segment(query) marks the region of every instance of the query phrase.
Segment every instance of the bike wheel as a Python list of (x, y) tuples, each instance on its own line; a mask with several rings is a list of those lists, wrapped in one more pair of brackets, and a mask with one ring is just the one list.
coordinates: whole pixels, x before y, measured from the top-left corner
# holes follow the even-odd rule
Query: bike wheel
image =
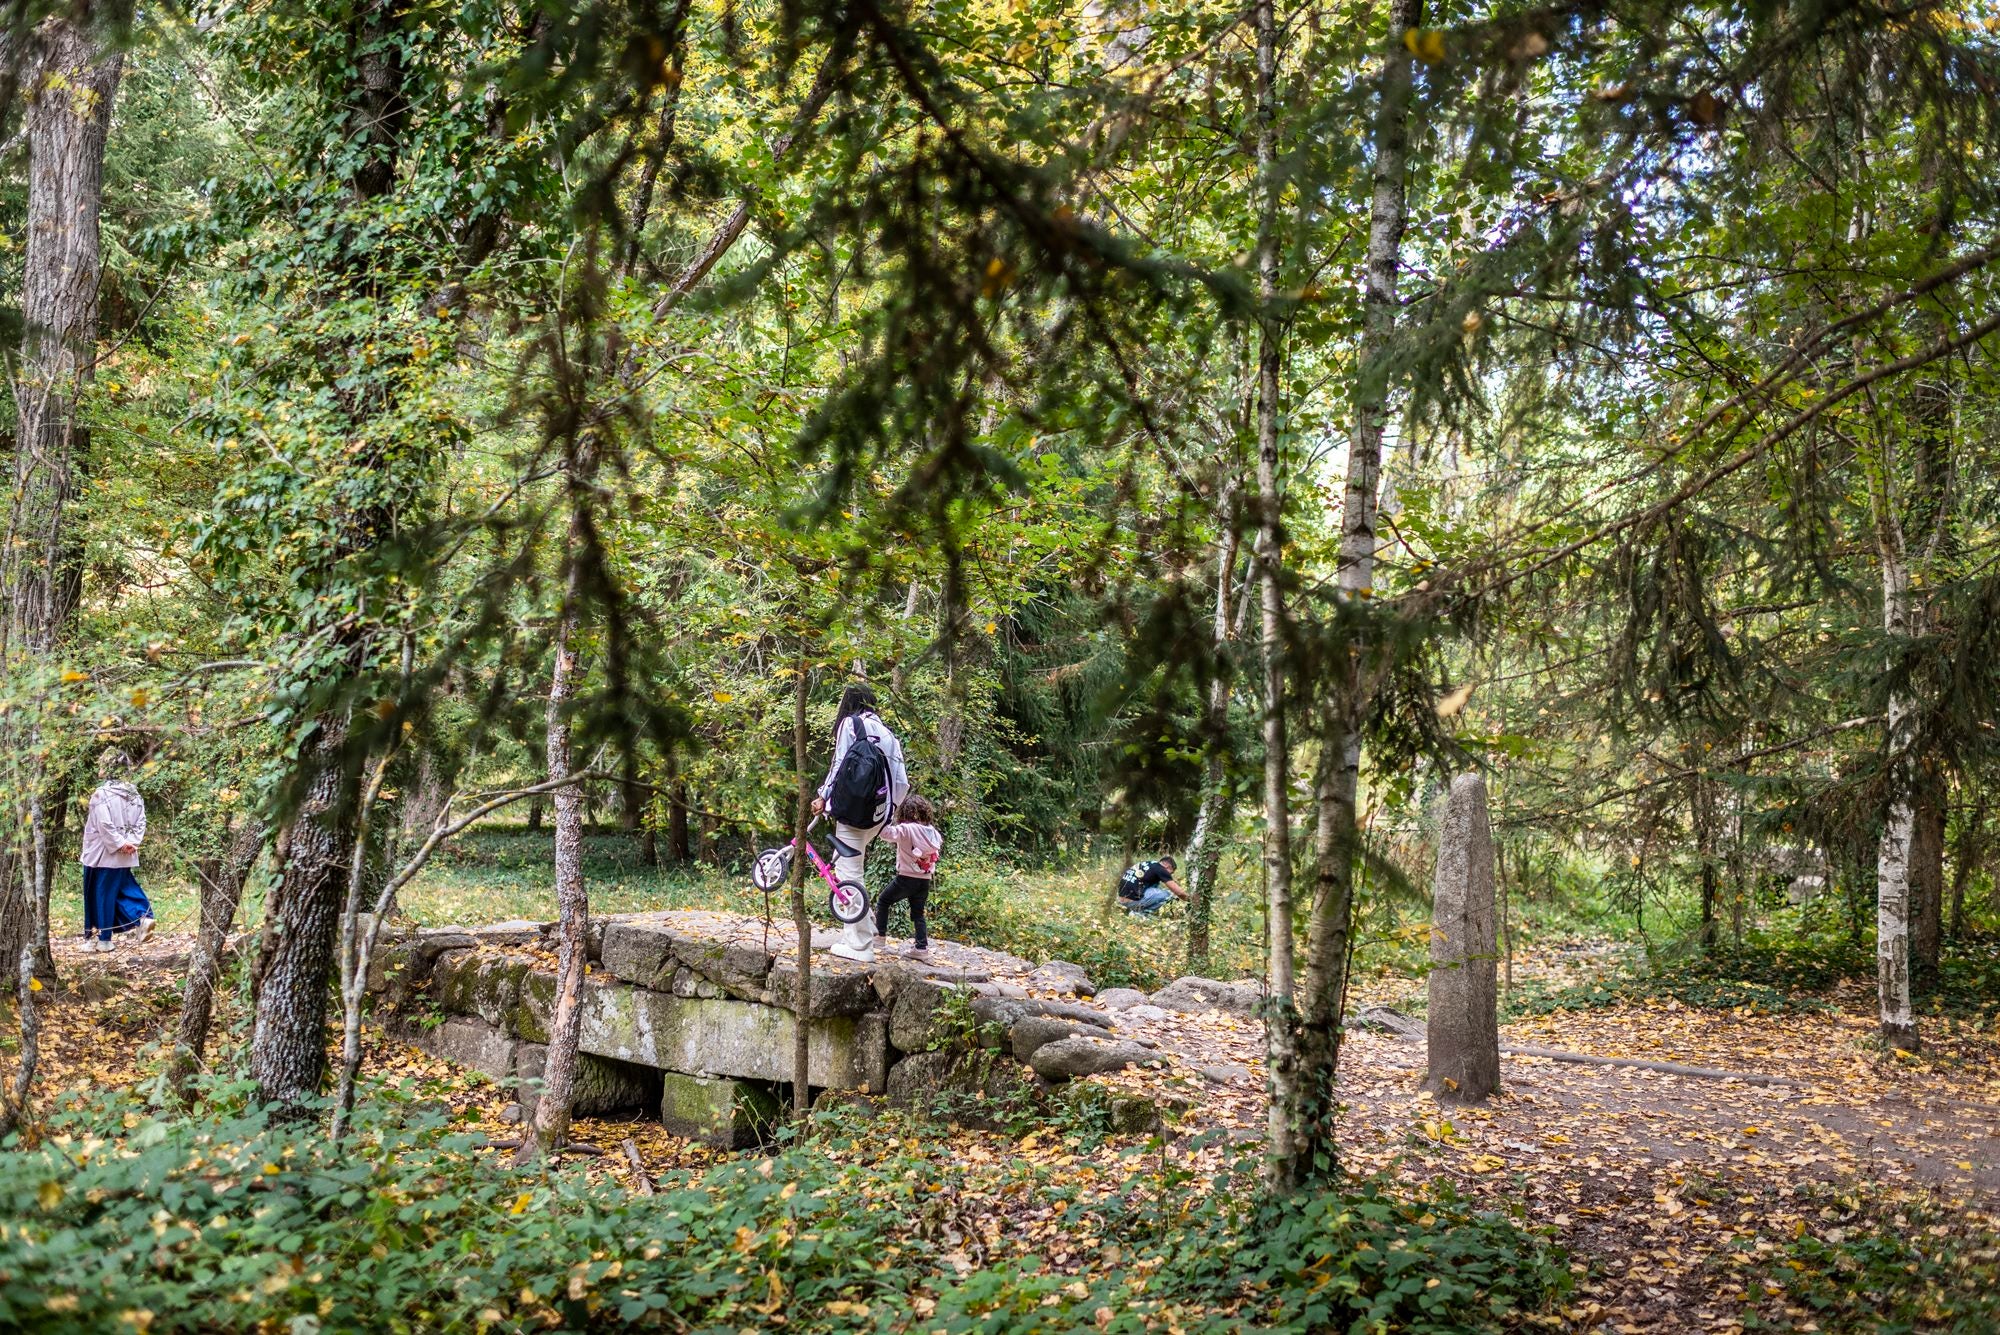
[(856, 882), (841, 881), (829, 893), (829, 908), (833, 916), (844, 924), (852, 924), (860, 921), (867, 916), (869, 909), (869, 897), (864, 887)]
[(751, 868), (751, 882), (758, 890), (768, 893), (783, 885), (788, 875), (794, 851), (790, 846), (780, 846), (766, 849), (758, 853)]

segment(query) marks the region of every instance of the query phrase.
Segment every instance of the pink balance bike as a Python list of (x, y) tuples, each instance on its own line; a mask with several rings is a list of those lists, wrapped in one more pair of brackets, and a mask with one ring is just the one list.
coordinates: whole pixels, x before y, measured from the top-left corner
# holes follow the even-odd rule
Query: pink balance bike
[[(857, 923), (869, 913), (869, 897), (864, 886), (858, 882), (838, 880), (832, 868), (808, 837), (797, 841), (806, 851), (819, 875), (829, 888), (829, 908), (834, 918), (844, 924)], [(751, 881), (757, 889), (767, 894), (785, 885), (795, 853), (794, 845), (771, 847), (758, 853), (751, 868)], [(807, 836), (818, 825), (820, 817), (815, 815), (807, 827)]]

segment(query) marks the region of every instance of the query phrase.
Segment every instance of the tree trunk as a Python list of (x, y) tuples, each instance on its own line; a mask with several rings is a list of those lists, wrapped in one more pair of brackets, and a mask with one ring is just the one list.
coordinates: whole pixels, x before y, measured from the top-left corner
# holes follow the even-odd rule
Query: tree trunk
[(265, 949), (257, 965), (258, 985), (250, 1067), (260, 1102), (275, 1105), (279, 1117), (307, 1116), (306, 1104), (318, 1096), (325, 1073), (327, 991), (348, 865), (354, 838), (351, 786), (342, 764), (345, 724), (326, 717), (301, 760), (313, 777), (305, 798), (292, 817), (285, 841), (286, 853), (280, 883), (267, 910)]
[(794, 992), (793, 1113), (802, 1123), (810, 1109), (809, 1067), (810, 1011), (810, 985), (812, 926), (805, 899), (805, 870), (808, 859), (803, 852), (813, 788), (809, 771), (807, 713), (809, 673), (803, 660), (797, 670), (794, 716), (794, 759), (798, 785), (794, 819), (795, 845), (790, 870), (790, 898), (795, 933), (796, 975)]
[[(557, 939), (557, 984), (541, 1091), (515, 1160), (521, 1165), (561, 1147), (568, 1134), (581, 1029), (583, 981), (588, 966), (585, 951), (589, 905), (581, 863), (584, 795), (581, 784), (572, 784), (554, 793), (554, 867), (558, 912)], [(546, 723), (546, 758), (549, 783), (569, 779), (573, 768), (569, 706), (577, 687), (576, 637), (583, 594), (581, 560), (572, 556), (557, 630)], [(580, 508), (571, 516), (569, 552), (578, 553), (585, 545), (583, 500), (579, 494), (572, 502)], [(587, 471), (587, 462), (572, 461), (571, 472)]]
[(1233, 818), (1234, 804), (1228, 791), (1223, 743), (1227, 730), (1231, 683), (1219, 669), (1231, 635), (1232, 582), (1239, 540), (1236, 519), (1237, 478), (1232, 474), (1224, 484), (1218, 513), (1223, 529), (1218, 539), (1216, 593), (1211, 634), (1218, 670), (1209, 687), (1205, 720), (1207, 754), (1202, 798), (1191, 843), (1186, 962), (1187, 973), (1205, 977), (1210, 970), (1212, 900), (1224, 841)]
[[(1297, 1142), (1282, 1177), (1294, 1184), (1331, 1177), (1338, 1169), (1336, 1080), (1343, 1032), (1354, 895), (1354, 866), (1360, 847), (1357, 802), (1362, 723), (1368, 710), (1370, 646), (1357, 628), (1336, 673), (1335, 695), (1323, 705), (1326, 724), (1315, 779), (1315, 865), (1298, 1059)], [(1354, 416), (1347, 466), (1336, 582), (1340, 599), (1356, 604), (1372, 596), (1383, 442), (1388, 409), (1401, 242), (1405, 228), (1408, 126), (1414, 62), (1404, 45), (1404, 33), (1420, 23), (1421, 0), (1392, 0), (1385, 40), (1389, 54), (1381, 70), (1369, 236), (1364, 269), (1363, 324), (1353, 396)]]
[(689, 823), (688, 792), (685, 780), (675, 777), (671, 781), (671, 803), (669, 813), (669, 854), (675, 865), (685, 865), (692, 860)]
[[(261, 960), (251, 1065), (260, 1098), (284, 1117), (300, 1117), (325, 1080), (326, 998), (355, 836), (354, 786), (343, 753), (349, 725), (345, 716), (330, 711), (316, 719), (317, 732), (297, 762), (307, 778), (305, 799), (294, 813), (284, 843), (287, 850), (272, 906), (267, 907), (268, 951)], [(356, 8), (346, 35), (349, 77), (343, 129), (347, 136), (348, 190), (362, 206), (388, 195), (396, 183), (402, 132), (409, 112), (403, 94), (405, 71), (395, 29), (401, 17), (395, 0), (377, 0)], [(393, 515), (379, 506), (341, 515), (340, 537), (324, 555), (330, 571), (391, 531)], [(378, 253), (355, 231), (332, 263), (343, 295), (373, 295), (382, 280)], [(388, 405), (372, 400), (343, 404), (355, 426)], [(355, 630), (334, 629), (332, 644), (354, 648)], [(385, 467), (381, 459), (364, 454), (350, 465), (358, 470)]]
[(264, 847), (267, 831), (259, 825), (238, 829), (233, 820), (225, 833), (225, 845), (216, 857), (202, 861), (195, 867), (200, 898), (197, 936), (184, 988), (183, 1003), (167, 1074), (168, 1086), (183, 1103), (189, 1101), (193, 1077), (201, 1067), (212, 1018), (215, 983), (220, 972), (222, 957), (248, 875)]
[[(1878, 853), (1877, 955), (1880, 1032), (1885, 1047), (1915, 1051), (1920, 1042), (1912, 1010), (1909, 914), (1911, 852), (1916, 826), (1911, 753), (1914, 741), (1914, 703), (1903, 690), (1892, 688), (1887, 705), (1887, 737), (1889, 805)], [(1878, 513), (1884, 596), (1884, 628), (1891, 640), (1891, 656), (1901, 654), (1895, 643), (1909, 637), (1909, 578), (1898, 521), (1885, 497)]]
[[(47, 19), (25, 40), (31, 49), (22, 64), (28, 173), (20, 310), (24, 326), (14, 393), (16, 413), (10, 512), (0, 551), (0, 662), (52, 660), (81, 600), (83, 545), (66, 516), (89, 462), (89, 432), (76, 413), (80, 391), (91, 377), (97, 340), (102, 252), (100, 223), (105, 145), (123, 54), (100, 48), (81, 24), (60, 16)], [(19, 974), (21, 959), (35, 960), (35, 975), (55, 979), (44, 914), (38, 922), (35, 906), (49, 887), (9, 841), (0, 855), (0, 988), (25, 987), (31, 976)], [(31, 758), (22, 779), (47, 816), (62, 804), (39, 763)], [(0, 745), (35, 756), (9, 722), (0, 733)]]
[(1954, 853), (1949, 928), (1952, 940), (1961, 943), (1965, 940), (1965, 900), (1969, 881), (1983, 851), (1985, 821), (1988, 808), (1988, 797), (1981, 793), (1960, 833)]
[(543, 826), (544, 820), (545, 804), (542, 799), (536, 798), (529, 803), (525, 824), (526, 833), (531, 835), (539, 833)]
[(1928, 775), (1918, 786), (1910, 856), (1911, 959), (1914, 983), (1926, 989), (1934, 985), (1940, 969), (1944, 902), (1944, 870), (1946, 811), (1944, 784)]
[(1256, 435), (1259, 513), (1255, 545), (1261, 590), (1262, 634), (1265, 837), (1263, 855), (1266, 883), (1267, 947), (1266, 1059), (1269, 1108), (1267, 1130), (1268, 1171), (1275, 1186), (1293, 1184), (1298, 1156), (1297, 1014), (1294, 987), (1294, 911), (1291, 886), (1290, 773), (1286, 716), (1286, 616), (1283, 584), (1280, 413), (1281, 330), (1274, 309), (1278, 281), (1276, 110), (1277, 27), (1273, 0), (1258, 0), (1253, 11), (1256, 42), (1256, 157), (1261, 195), (1257, 263), (1261, 308), (1257, 357)]

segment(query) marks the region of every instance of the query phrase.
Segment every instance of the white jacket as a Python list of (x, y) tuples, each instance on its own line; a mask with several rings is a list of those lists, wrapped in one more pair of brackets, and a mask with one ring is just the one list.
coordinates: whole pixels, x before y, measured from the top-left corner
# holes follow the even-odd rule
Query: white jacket
[[(90, 797), (83, 834), (80, 860), (84, 866), (95, 868), (132, 868), (138, 865), (137, 846), (143, 843), (146, 831), (145, 803), (136, 788), (127, 780), (115, 779), (102, 784)], [(126, 845), (133, 845), (135, 851), (128, 853), (118, 851)]]
[(858, 723), (884, 754), (889, 770), (888, 808), (877, 807), (875, 824), (879, 826), (888, 822), (907, 796), (909, 786), (901, 742), (874, 712), (863, 712), (850, 717), (837, 731), (834, 753), (826, 776), (818, 790), (818, 795), (823, 799), (827, 798), (852, 741), (854, 726)]

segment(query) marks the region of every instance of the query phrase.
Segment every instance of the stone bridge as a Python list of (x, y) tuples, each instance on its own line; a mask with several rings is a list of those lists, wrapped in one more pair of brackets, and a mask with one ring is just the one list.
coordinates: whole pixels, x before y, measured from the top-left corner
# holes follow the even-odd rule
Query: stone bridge
[[(575, 1108), (579, 1115), (653, 1110), (677, 1134), (727, 1148), (754, 1145), (779, 1118), (792, 1077), (797, 1024), (808, 1025), (809, 1081), (820, 1096), (882, 1096), (895, 1103), (943, 1106), (960, 1121), (1000, 1125), (1079, 1079), (1133, 1067), (1165, 1068), (1174, 1059), (1134, 1024), (1170, 1009), (1250, 1012), (1257, 1000), (1254, 987), (1187, 978), (1152, 996), (1119, 988), (1086, 1005), (1097, 990), (1081, 968), (1058, 960), (1037, 965), (997, 951), (952, 942), (934, 941), (929, 963), (887, 956), (866, 966), (814, 950), (805, 1016), (795, 1012), (796, 962), (791, 924), (716, 912), (684, 911), (612, 916), (591, 921)], [(524, 921), (477, 927), (420, 930), (384, 942), (371, 969), (368, 987), (397, 1035), (448, 1061), (487, 1074), (531, 1109), (544, 1065), (556, 980), (551, 923)], [(1136, 1130), (1159, 1124), (1158, 1101), (1094, 1087), (1117, 1123)], [(815, 934), (815, 947), (832, 943), (833, 933)]]

